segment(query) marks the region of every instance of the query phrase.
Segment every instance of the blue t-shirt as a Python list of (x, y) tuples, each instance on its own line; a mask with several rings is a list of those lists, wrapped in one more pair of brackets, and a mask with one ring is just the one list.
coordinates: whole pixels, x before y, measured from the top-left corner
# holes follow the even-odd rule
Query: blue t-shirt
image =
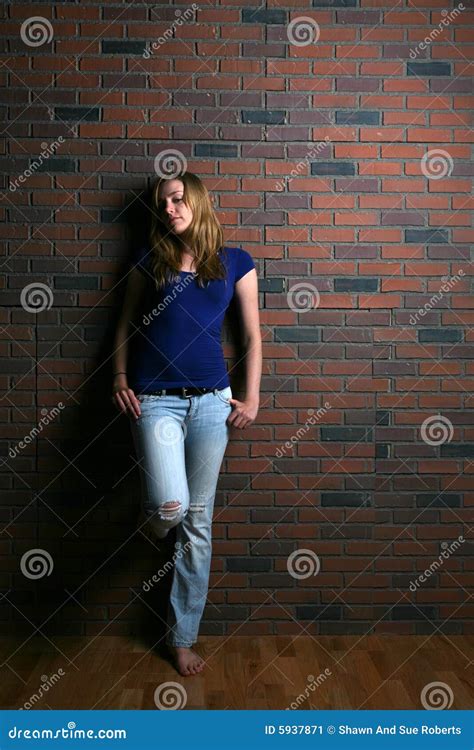
[(195, 272), (180, 271), (179, 281), (170, 281), (158, 292), (155, 286), (150, 264), (152, 255), (148, 247), (137, 248), (129, 268), (137, 267), (148, 279), (141, 309), (141, 315), (135, 323), (138, 328), (132, 335), (128, 366), (128, 385), (138, 394), (179, 386), (193, 386), (224, 389), (229, 383), (221, 341), (222, 327), (225, 313), (234, 295), (235, 283), (255, 267), (254, 261), (247, 251), (234, 247), (224, 247), (218, 252), (226, 270), (226, 279), (210, 280), (203, 288), (198, 286)]

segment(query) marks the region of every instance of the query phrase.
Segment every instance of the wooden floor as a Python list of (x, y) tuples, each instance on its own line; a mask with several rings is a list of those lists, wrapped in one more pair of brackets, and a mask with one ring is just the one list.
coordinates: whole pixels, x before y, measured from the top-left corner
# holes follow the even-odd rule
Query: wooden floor
[[(332, 636), (201, 637), (196, 649), (207, 662), (202, 674), (192, 677), (181, 677), (153, 644), (123, 637), (54, 637), (49, 641), (43, 637), (0, 640), (0, 708), (76, 709), (156, 709), (155, 690), (165, 700), (166, 682), (180, 683), (185, 690), (170, 688), (178, 696), (167, 700), (181, 701), (178, 707), (185, 709), (382, 709), (422, 709), (421, 692), (428, 683), (441, 682), (447, 686), (443, 690), (453, 697), (451, 709), (469, 709), (474, 703), (474, 636)], [(53, 685), (40, 696), (40, 685), (46, 679)]]

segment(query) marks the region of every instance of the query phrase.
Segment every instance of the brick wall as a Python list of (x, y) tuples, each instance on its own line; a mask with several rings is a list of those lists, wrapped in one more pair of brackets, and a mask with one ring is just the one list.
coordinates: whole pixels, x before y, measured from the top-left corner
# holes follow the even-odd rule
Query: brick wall
[[(473, 611), (466, 592), (473, 565), (468, 542), (473, 503), (472, 346), (470, 146), (472, 13), (468, 2), (450, 5), (443, 0), (391, 3), (374, 0), (316, 0), (293, 9), (277, 1), (257, 9), (249, 4), (159, 5), (135, 3), (6, 4), (2, 24), (5, 40), (0, 73), (8, 125), (3, 140), (2, 236), (4, 241), (1, 372), (3, 435), (1, 574), (3, 628), (26, 632), (108, 634), (158, 627), (169, 577), (146, 593), (143, 585), (159, 568), (149, 545), (134, 533), (140, 483), (127, 421), (110, 407), (110, 355), (130, 246), (143, 226), (144, 192), (155, 177), (156, 157), (173, 148), (214, 194), (227, 242), (244, 247), (258, 263), (264, 360), (260, 415), (245, 435), (236, 430), (227, 449), (216, 502), (211, 588), (202, 632), (220, 634), (320, 633), (471, 632)], [(224, 340), (230, 368), (239, 357), (233, 324), (227, 323)], [(37, 548), (46, 565), (40, 577), (26, 567)], [(237, 393), (242, 373), (231, 378)]]

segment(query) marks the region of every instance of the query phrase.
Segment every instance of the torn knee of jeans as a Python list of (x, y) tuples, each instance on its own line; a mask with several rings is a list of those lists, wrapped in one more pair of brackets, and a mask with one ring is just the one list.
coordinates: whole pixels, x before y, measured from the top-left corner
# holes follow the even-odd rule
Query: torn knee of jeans
[(200, 512), (204, 511), (205, 507), (205, 504), (197, 502), (193, 503), (190, 503), (189, 507), (189, 511), (192, 512)]
[(176, 518), (181, 508), (181, 503), (177, 501), (171, 501), (164, 504), (160, 507), (160, 515), (163, 520), (172, 520)]

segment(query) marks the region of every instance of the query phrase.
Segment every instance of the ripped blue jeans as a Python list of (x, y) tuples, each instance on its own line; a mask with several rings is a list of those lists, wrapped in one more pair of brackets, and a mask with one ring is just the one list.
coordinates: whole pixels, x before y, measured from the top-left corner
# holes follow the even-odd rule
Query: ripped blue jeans
[(138, 419), (130, 416), (133, 439), (140, 469), (143, 509), (157, 537), (162, 538), (176, 525), (176, 556), (167, 618), (168, 630), (166, 641), (169, 645), (190, 647), (197, 640), (199, 625), (207, 598), (212, 548), (212, 521), (215, 495), (219, 474), (229, 437), (227, 418), (233, 411), (228, 399), (232, 397), (231, 386), (200, 395), (182, 396), (173, 394), (161, 395), (137, 394), (142, 414)]

